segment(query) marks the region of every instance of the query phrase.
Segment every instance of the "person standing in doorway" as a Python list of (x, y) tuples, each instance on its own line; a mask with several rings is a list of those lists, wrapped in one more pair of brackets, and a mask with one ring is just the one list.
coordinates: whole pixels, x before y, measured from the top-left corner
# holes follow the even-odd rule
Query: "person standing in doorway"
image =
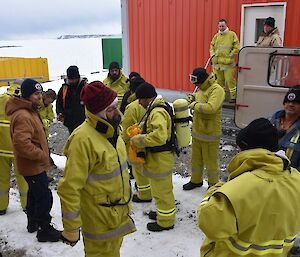
[(281, 47), (282, 45), (282, 40), (280, 36), (278, 28), (275, 25), (275, 20), (273, 17), (269, 17), (265, 20), (263, 30), (264, 35), (260, 36), (257, 42), (257, 46), (260, 47)]

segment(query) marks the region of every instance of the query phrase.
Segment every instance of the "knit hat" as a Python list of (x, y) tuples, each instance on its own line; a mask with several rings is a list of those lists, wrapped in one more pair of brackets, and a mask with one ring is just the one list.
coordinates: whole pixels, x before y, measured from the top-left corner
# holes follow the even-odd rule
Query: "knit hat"
[(146, 81), (142, 78), (140, 77), (134, 77), (134, 78), (130, 80), (130, 89), (134, 92), (135, 92), (139, 85), (140, 85)]
[(236, 144), (243, 150), (259, 148), (263, 148), (274, 152), (278, 150), (278, 134), (277, 130), (271, 123), (268, 119), (264, 118), (260, 118), (252, 121), (249, 125), (244, 128), (240, 130), (236, 138)]
[(80, 97), (86, 107), (91, 113), (96, 114), (102, 111), (108, 107), (117, 97), (117, 93), (104, 85), (101, 81), (94, 81), (84, 86), (81, 92)]
[(289, 89), (284, 98), (283, 103), (284, 105), (287, 102), (295, 102), (300, 103), (300, 86), (298, 85), (294, 87), (290, 89)]
[(136, 92), (136, 98), (139, 99), (148, 98), (152, 98), (157, 96), (157, 93), (154, 86), (146, 82), (145, 82), (141, 84), (137, 87), (135, 94)]
[(199, 84), (199, 83), (201, 84), (205, 82), (205, 81), (209, 76), (209, 75), (206, 70), (207, 69), (201, 68), (196, 68), (194, 69), (192, 74), (190, 74), (190, 81), (194, 84)]
[(273, 17), (269, 17), (265, 20), (264, 24), (267, 25), (271, 26), (269, 27), (275, 28), (275, 19)]
[(129, 75), (129, 80), (132, 80), (138, 77), (141, 77), (139, 73), (133, 71), (133, 73), (132, 71)]
[(78, 67), (73, 65), (74, 66), (70, 66), (67, 70), (67, 78), (70, 79), (79, 79), (80, 77), (80, 76), (79, 72)]
[(26, 79), (22, 82), (21, 87), (21, 95), (23, 98), (27, 98), (31, 96), (35, 92), (40, 90), (41, 91), (43, 90), (42, 85), (38, 82), (34, 80), (30, 79)]
[(118, 62), (114, 61), (112, 62), (111, 62), (109, 66), (109, 70), (114, 69), (120, 69), (120, 66)]

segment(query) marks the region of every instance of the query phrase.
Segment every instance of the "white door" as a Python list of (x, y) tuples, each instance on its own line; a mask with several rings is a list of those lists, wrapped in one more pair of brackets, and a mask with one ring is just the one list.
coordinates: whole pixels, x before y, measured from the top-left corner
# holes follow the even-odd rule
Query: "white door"
[(258, 36), (262, 34), (264, 20), (268, 17), (273, 17), (275, 20), (275, 25), (279, 30), (282, 40), (284, 35), (285, 21), (286, 5), (285, 1), (280, 3), (262, 4), (242, 5), (242, 11), (241, 34), (241, 46), (253, 46), (257, 43)]

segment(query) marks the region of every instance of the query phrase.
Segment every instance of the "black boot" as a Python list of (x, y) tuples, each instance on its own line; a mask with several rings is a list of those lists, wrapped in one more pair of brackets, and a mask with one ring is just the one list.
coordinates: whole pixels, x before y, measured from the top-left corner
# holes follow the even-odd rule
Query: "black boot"
[(132, 198), (132, 202), (141, 203), (153, 202), (152, 201), (152, 199), (143, 200), (138, 197), (138, 195), (134, 194)]
[(169, 227), (163, 227), (157, 224), (159, 223), (156, 222), (151, 222), (147, 224), (147, 228), (149, 231), (156, 232), (161, 232), (161, 231), (174, 229), (174, 225)]
[(198, 187), (200, 187), (204, 184), (202, 183), (204, 182), (198, 183), (197, 184), (190, 181), (190, 182), (187, 183), (183, 185), (183, 190), (188, 191), (194, 189)]
[(0, 216), (3, 215), (7, 214), (6, 213), (6, 209), (2, 210), (0, 210)]
[(50, 224), (43, 224), (43, 225), (39, 227), (37, 234), (37, 238), (39, 242), (56, 242), (60, 240), (62, 232), (57, 230)]
[(36, 220), (29, 218), (27, 218), (27, 230), (30, 234), (31, 233), (38, 231), (38, 222)]
[(154, 220), (158, 219), (157, 218), (157, 214), (156, 211), (150, 211), (148, 214), (149, 219)]

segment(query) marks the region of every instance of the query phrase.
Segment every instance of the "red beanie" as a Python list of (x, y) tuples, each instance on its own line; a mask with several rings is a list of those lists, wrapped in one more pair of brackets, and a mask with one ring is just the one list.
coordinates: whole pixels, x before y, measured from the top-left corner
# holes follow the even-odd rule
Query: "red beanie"
[(80, 97), (86, 107), (91, 113), (96, 114), (102, 111), (108, 107), (115, 99), (117, 97), (117, 93), (104, 85), (101, 81), (94, 81), (84, 86), (81, 92)]

